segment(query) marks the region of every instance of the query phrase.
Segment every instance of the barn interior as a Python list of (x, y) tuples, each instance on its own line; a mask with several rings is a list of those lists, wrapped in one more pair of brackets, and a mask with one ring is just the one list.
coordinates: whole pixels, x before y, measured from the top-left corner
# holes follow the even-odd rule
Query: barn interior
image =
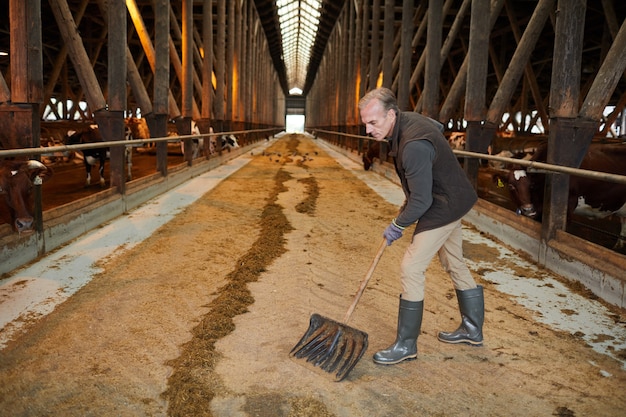
[[(102, 192), (124, 196), (140, 177), (158, 178), (185, 166), (191, 167), (232, 147), (224, 138), (238, 136), (243, 147), (290, 128), (289, 120), (297, 120), (296, 129), (378, 162), (373, 169), (386, 172), (392, 161), (385, 146), (377, 146), (366, 134), (358, 116), (357, 101), (366, 91), (379, 86), (389, 87), (397, 96), (400, 110), (420, 112), (442, 123), (454, 152), (471, 152), (458, 158), (482, 199), (514, 212), (517, 207), (506, 190), (493, 182), (494, 170), (505, 167), (507, 157), (528, 158), (542, 145), (549, 146), (549, 164), (578, 168), (591, 143), (606, 144), (612, 157), (621, 158), (626, 126), (625, 25), (626, 5), (619, 1), (563, 5), (558, 1), (448, 0), (441, 4), (424, 1), (270, 1), (56, 0), (46, 2), (10, 0), (1, 3), (0, 28), (0, 157), (23, 158), (33, 147), (40, 150), (29, 155), (57, 165), (58, 174), (69, 168), (67, 162), (84, 153), (80, 143), (71, 145), (66, 132), (96, 125), (104, 141), (136, 140), (124, 153), (119, 146), (112, 149), (110, 178), (104, 181), (106, 190), (71, 185), (78, 175), (56, 176), (55, 182), (74, 193), (46, 193), (35, 196), (37, 211), (43, 212)], [(592, 220), (567, 216), (569, 176), (552, 175), (539, 234), (542, 242), (550, 242), (562, 229), (607, 248), (616, 248), (624, 232), (618, 216)], [(618, 167), (602, 177), (621, 188), (624, 182)], [(6, 208), (3, 212), (3, 237), (15, 239)], [(201, 150), (188, 135), (194, 133), (207, 135)], [(127, 157), (135, 152), (134, 173)], [(40, 219), (36, 227), (43, 231), (44, 221)], [(178, 142), (163, 138), (178, 137)]]
[[(568, 5), (552, 1), (446, 1), (439, 5), (423, 1), (241, 1), (124, 1), (54, 0), (47, 2), (10, 0), (2, 3), (0, 18), (0, 140), (2, 157), (15, 157), (15, 150), (33, 147), (68, 146), (64, 133), (77, 126), (97, 125), (106, 140), (119, 140), (126, 123), (141, 148), (150, 138), (191, 134), (192, 119), (201, 132), (241, 132), (243, 144), (285, 129), (290, 117), (299, 117), (298, 129), (360, 154), (374, 153), (381, 162), (391, 163), (384, 147), (374, 149), (358, 118), (357, 99), (373, 87), (386, 86), (396, 93), (401, 110), (418, 111), (443, 123), (452, 147), (463, 151), (520, 157), (547, 143), (551, 150), (551, 163), (577, 168), (591, 142), (622, 145), (626, 120), (626, 80), (623, 57), (625, 4), (617, 1)], [(465, 170), (484, 198), (513, 209), (507, 195), (487, 184), (476, 157), (467, 157)], [(548, 240), (568, 226), (565, 210), (549, 210), (541, 238)], [(132, 173), (125, 174), (121, 157), (115, 156), (109, 186), (123, 193)], [(148, 172), (166, 175), (168, 167), (181, 163), (161, 146)], [(563, 208), (567, 199), (565, 179), (557, 177), (547, 204)], [(198, 154), (188, 138), (182, 155), (188, 166)], [(608, 231), (608, 240), (619, 238), (620, 231)]]
[[(289, 417), (347, 415), (621, 415), (624, 408), (626, 276), (626, 3), (622, 0), (582, 1), (541, 0), (1, 0), (0, 5), (0, 163), (37, 159), (46, 165), (26, 188), (32, 203), (32, 224), (20, 230), (4, 196), (0, 196), (0, 319), (24, 292), (36, 292), (43, 302), (0, 329), (0, 406), (15, 415), (283, 415)], [(444, 124), (444, 134), (481, 198), (464, 220), (464, 254), (489, 297), (486, 348), (440, 349), (434, 326), (448, 327), (457, 317), (454, 289), (432, 284), (418, 361), (389, 370), (363, 360), (344, 384), (332, 383), (286, 358), (311, 309), (340, 318), (369, 260), (370, 245), (381, 237), (379, 227), (395, 214), (403, 198), (389, 149), (369, 138), (359, 117), (358, 99), (380, 85), (395, 92), (401, 110), (422, 113)], [(373, 348), (394, 332), (397, 292), (394, 280), (405, 245), (389, 247), (353, 321), (370, 332)], [(523, 216), (502, 178), (520, 163), (536, 174), (547, 173), (541, 219)], [(608, 214), (600, 208), (568, 214), (570, 187), (575, 178), (588, 178), (625, 206)], [(107, 145), (103, 175), (91, 167), (91, 183), (84, 180), (88, 151)], [(593, 169), (579, 169), (592, 146), (602, 149), (604, 157)], [(70, 132), (100, 132), (98, 143), (71, 140)], [(433, 284), (448, 279), (436, 261), (428, 276)], [(546, 162), (526, 161), (545, 145), (550, 149)], [(552, 327), (573, 321), (578, 328)]]

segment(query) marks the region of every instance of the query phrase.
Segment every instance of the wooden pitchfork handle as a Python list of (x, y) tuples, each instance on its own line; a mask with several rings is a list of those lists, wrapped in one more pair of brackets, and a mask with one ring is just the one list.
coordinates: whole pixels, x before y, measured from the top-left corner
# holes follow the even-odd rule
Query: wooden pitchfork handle
[(387, 244), (386, 238), (383, 238), (377, 253), (370, 266), (357, 292), (351, 305), (347, 311), (343, 321), (346, 325), (355, 309), (369, 281), (372, 276), (375, 269), (382, 255)]

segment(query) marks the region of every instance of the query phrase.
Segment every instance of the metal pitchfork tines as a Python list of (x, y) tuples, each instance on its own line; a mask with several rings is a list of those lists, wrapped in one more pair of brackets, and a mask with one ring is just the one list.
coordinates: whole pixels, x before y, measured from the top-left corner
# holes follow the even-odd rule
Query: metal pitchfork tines
[(306, 361), (327, 372), (332, 373), (336, 371), (335, 378), (337, 382), (343, 380), (355, 366), (368, 348), (368, 337), (367, 333), (347, 325), (349, 320), (381, 257), (387, 244), (384, 237), (377, 253), (358, 290), (351, 305), (344, 318), (343, 322), (338, 322), (315, 313), (311, 315), (309, 327), (298, 343), (294, 347), (289, 354), (299, 359), (306, 358)]

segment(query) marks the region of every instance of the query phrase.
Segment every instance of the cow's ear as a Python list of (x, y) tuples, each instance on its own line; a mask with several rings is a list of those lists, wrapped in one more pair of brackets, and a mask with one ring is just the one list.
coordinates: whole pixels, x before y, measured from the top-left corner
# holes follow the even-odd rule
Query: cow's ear
[(30, 160), (28, 163), (29, 172), (28, 175), (32, 183), (36, 185), (41, 185), (45, 181), (51, 177), (52, 173), (52, 169), (47, 167), (42, 163), (38, 161), (34, 160)]

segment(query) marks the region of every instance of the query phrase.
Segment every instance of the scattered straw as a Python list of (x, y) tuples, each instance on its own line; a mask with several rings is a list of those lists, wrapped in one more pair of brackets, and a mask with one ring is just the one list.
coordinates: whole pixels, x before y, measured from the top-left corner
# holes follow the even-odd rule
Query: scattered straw
[(168, 387), (162, 395), (168, 402), (168, 416), (211, 416), (210, 403), (217, 393), (225, 389), (214, 371), (215, 365), (220, 358), (215, 349), (215, 342), (236, 329), (232, 318), (247, 311), (247, 307), (253, 303), (254, 299), (247, 287), (247, 283), (257, 281), (260, 275), (273, 260), (286, 252), (284, 234), (293, 229), (280, 207), (276, 202), (279, 193), (286, 190), (283, 183), (292, 177), (282, 169), (276, 174), (274, 187), (261, 216), (259, 237), (247, 253), (235, 262), (236, 267), (227, 277), (228, 283), (218, 290), (218, 295), (209, 305), (210, 310), (192, 332), (193, 338), (183, 345), (180, 357), (166, 363), (174, 369), (168, 381)]

